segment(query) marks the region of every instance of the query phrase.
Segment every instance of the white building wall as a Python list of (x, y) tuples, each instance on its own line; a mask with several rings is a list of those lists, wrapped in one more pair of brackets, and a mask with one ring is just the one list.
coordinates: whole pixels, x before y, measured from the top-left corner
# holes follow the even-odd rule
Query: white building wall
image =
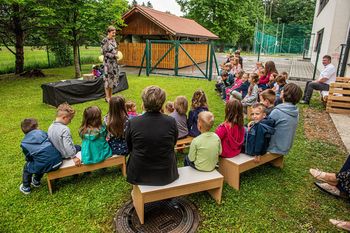
[[(311, 62), (315, 65), (317, 53), (313, 50), (316, 48), (316, 43), (317, 33), (324, 27), (323, 38), (317, 67), (318, 71), (323, 69), (322, 60), (322, 56), (327, 54), (332, 56), (332, 63), (337, 67), (339, 62), (339, 58), (341, 49), (340, 44), (345, 44), (346, 42), (348, 30), (350, 19), (350, 0), (330, 0), (318, 16), (319, 4), (320, 0), (317, 0), (313, 24), (312, 32), (315, 35), (311, 39), (312, 47)], [(350, 72), (348, 67), (347, 72), (348, 74)]]

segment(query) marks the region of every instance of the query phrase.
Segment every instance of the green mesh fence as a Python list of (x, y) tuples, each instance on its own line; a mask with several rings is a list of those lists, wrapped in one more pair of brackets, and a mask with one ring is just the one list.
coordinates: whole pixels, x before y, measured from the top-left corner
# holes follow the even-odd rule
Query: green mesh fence
[(258, 53), (259, 51), (263, 54), (289, 53), (298, 54), (302, 54), (308, 49), (310, 40), (311, 25), (285, 24), (281, 23), (277, 24), (264, 24), (260, 23), (262, 24), (257, 24), (256, 29), (254, 35), (254, 42), (253, 49), (254, 53)]

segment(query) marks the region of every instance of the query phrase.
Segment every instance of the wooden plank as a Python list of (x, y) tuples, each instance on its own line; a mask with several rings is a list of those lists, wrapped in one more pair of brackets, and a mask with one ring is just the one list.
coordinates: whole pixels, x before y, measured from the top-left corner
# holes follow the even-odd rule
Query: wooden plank
[(329, 101), (329, 103), (327, 103), (327, 107), (333, 107), (346, 108), (350, 108), (350, 102), (341, 102)]
[(350, 88), (350, 83), (334, 82), (336, 83), (331, 83), (330, 86), (330, 90), (332, 87), (339, 88)]
[(330, 113), (345, 114), (350, 114), (350, 108), (349, 110), (336, 108), (331, 107), (327, 107), (326, 110), (326, 112)]
[(341, 101), (350, 102), (350, 97), (344, 96), (339, 96), (329, 95), (328, 98), (328, 100), (333, 101)]
[(350, 77), (336, 77), (336, 82), (349, 82), (350, 81)]

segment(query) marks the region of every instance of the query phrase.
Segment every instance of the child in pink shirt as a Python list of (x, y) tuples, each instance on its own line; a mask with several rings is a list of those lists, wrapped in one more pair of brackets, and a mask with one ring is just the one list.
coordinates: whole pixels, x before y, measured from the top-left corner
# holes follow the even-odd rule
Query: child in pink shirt
[(221, 156), (223, 157), (230, 158), (240, 154), (244, 141), (244, 137), (245, 133), (244, 124), (243, 107), (240, 101), (235, 99), (231, 99), (226, 103), (225, 112), (225, 121), (219, 125), (215, 132), (219, 137), (221, 141), (222, 147), (222, 152)]
[(229, 100), (230, 96), (230, 92), (235, 89), (240, 87), (241, 86), (243, 82), (242, 78), (244, 74), (244, 71), (239, 71), (236, 75), (235, 81), (233, 85), (231, 86), (233, 87), (229, 87), (225, 89), (226, 93), (226, 103)]

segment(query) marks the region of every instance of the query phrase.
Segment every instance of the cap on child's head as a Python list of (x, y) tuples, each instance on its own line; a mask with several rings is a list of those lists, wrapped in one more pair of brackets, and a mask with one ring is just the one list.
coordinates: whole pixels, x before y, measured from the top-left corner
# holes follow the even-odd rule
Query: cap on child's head
[(21, 128), (24, 134), (26, 134), (33, 130), (38, 128), (38, 123), (36, 119), (32, 118), (28, 118), (24, 119), (21, 123)]
[(201, 127), (202, 125), (203, 130), (208, 131), (211, 129), (214, 123), (214, 117), (213, 113), (212, 113), (208, 111), (203, 111), (198, 114), (198, 119), (201, 123)]
[(75, 110), (67, 103), (63, 103), (61, 104), (57, 107), (57, 111), (56, 115), (59, 116), (67, 116), (73, 118), (75, 114)]

